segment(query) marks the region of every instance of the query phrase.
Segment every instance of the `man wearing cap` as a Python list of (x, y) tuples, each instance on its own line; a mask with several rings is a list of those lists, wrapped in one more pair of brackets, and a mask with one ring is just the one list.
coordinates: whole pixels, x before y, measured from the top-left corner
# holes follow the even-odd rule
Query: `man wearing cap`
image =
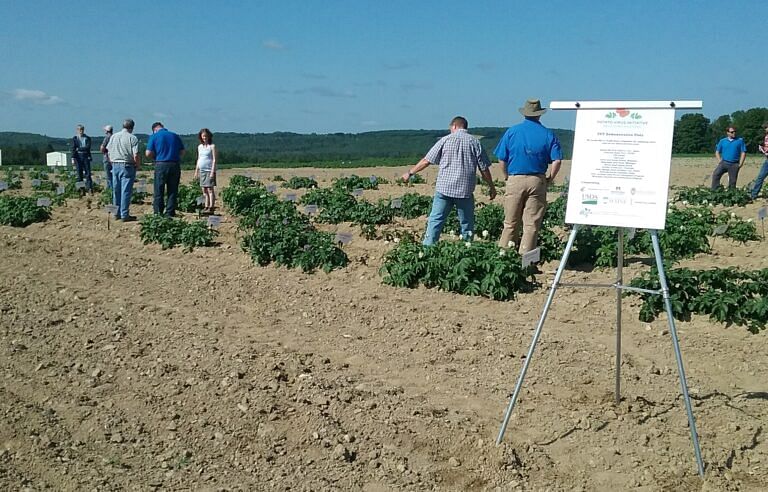
[(763, 140), (763, 144), (758, 146), (759, 151), (764, 154), (766, 158), (755, 180), (752, 188), (750, 192), (750, 195), (753, 200), (757, 198), (761, 190), (764, 181), (768, 175), (768, 121), (763, 126), (765, 131), (765, 135)]
[(107, 148), (112, 167), (113, 183), (113, 203), (118, 209), (115, 218), (127, 222), (135, 221), (136, 217), (129, 214), (132, 193), (137, 171), (140, 167), (139, 145), (138, 138), (132, 133), (136, 123), (131, 119), (125, 119), (123, 125), (123, 130), (111, 136)]
[(100, 150), (102, 154), (103, 158), (103, 168), (105, 173), (106, 185), (107, 189), (112, 189), (112, 167), (111, 163), (109, 159), (109, 154), (107, 148), (110, 139), (113, 133), (113, 129), (112, 125), (106, 125), (104, 128), (105, 136), (100, 146)]
[[(150, 137), (147, 145), (146, 156), (155, 160), (153, 212), (157, 214), (163, 214), (170, 217), (174, 217), (177, 204), (177, 196), (181, 174), (180, 165), (180, 160), (185, 151), (184, 145), (178, 135), (164, 128), (162, 122), (155, 122), (152, 126), (153, 133)], [(167, 190), (167, 203), (163, 198)]]
[(711, 189), (714, 190), (718, 188), (723, 174), (728, 173), (728, 187), (735, 189), (739, 171), (744, 164), (746, 157), (746, 145), (744, 141), (741, 137), (736, 138), (736, 129), (732, 126), (727, 127), (726, 136), (720, 140), (716, 146), (716, 150), (715, 154), (718, 164), (713, 172), (712, 178)]
[(78, 179), (81, 183), (85, 179), (85, 188), (80, 191), (83, 196), (86, 190), (93, 195), (93, 186), (91, 174), (91, 162), (92, 158), (91, 151), (91, 137), (85, 134), (84, 126), (80, 124), (76, 126), (77, 135), (72, 138), (72, 163), (76, 168)]
[(438, 176), (432, 206), (423, 240), (423, 245), (430, 246), (437, 242), (449, 213), (455, 205), (460, 224), (462, 238), (467, 240), (472, 238), (474, 227), (474, 190), (477, 181), (476, 174), (478, 169), (483, 179), (488, 183), (491, 201), (496, 197), (496, 191), (490, 172), (490, 162), (478, 139), (467, 133), (468, 123), (465, 118), (458, 116), (451, 121), (449, 128), (450, 134), (442, 137), (418, 163), (401, 177), (406, 182), (416, 173), (426, 168), (431, 164), (438, 165)]
[(562, 154), (560, 143), (554, 132), (540, 124), (540, 117), (546, 112), (538, 99), (529, 99), (519, 111), (525, 117), (524, 121), (508, 129), (499, 142), (494, 152), (498, 159), (506, 182), (504, 200), (504, 224), (499, 245), (505, 249), (518, 242), (522, 221), (522, 237), (519, 242), (518, 250), (522, 254), (536, 248), (537, 240), (546, 208), (547, 183), (554, 180), (561, 166)]

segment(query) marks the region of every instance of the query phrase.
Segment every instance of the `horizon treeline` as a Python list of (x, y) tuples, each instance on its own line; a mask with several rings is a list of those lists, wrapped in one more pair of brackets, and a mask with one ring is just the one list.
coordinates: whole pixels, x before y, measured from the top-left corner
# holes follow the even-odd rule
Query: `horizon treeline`
[[(215, 133), (220, 164), (283, 162), (311, 165), (320, 162), (342, 161), (354, 166), (354, 161), (377, 159), (420, 159), (437, 139), (447, 134), (447, 130), (387, 130), (359, 133), (302, 134), (287, 132), (259, 133), (254, 134), (229, 132)], [(755, 153), (764, 136), (763, 124), (768, 121), (768, 108), (754, 108), (718, 117), (713, 122), (700, 113), (685, 114), (675, 121), (672, 154), (713, 154), (717, 141), (724, 136), (727, 126), (736, 126), (738, 136), (744, 137), (749, 153)], [(58, 138), (29, 133), (0, 132), (0, 147), (3, 165), (45, 165), (46, 153), (54, 151), (69, 151), (70, 138)], [(478, 136), (490, 156), (507, 127), (479, 127), (469, 129), (472, 134)], [(198, 143), (196, 134), (180, 135), (188, 151), (181, 162), (186, 165), (194, 165)], [(565, 129), (553, 129), (561, 141), (565, 158), (570, 158), (572, 154), (574, 131)], [(98, 147), (104, 135), (91, 135), (93, 142), (94, 162), (101, 162)], [(149, 135), (136, 133), (141, 143), (142, 156)]]

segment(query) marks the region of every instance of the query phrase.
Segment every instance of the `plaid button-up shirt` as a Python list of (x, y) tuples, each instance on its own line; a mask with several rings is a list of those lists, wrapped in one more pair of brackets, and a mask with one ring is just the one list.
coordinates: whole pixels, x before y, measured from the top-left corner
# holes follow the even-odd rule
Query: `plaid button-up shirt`
[(439, 167), (436, 187), (436, 191), (448, 197), (455, 198), (467, 198), (473, 194), (476, 183), (476, 169), (483, 171), (490, 167), (490, 162), (479, 141), (464, 129), (459, 129), (442, 138), (430, 149), (425, 158), (431, 164), (437, 164)]

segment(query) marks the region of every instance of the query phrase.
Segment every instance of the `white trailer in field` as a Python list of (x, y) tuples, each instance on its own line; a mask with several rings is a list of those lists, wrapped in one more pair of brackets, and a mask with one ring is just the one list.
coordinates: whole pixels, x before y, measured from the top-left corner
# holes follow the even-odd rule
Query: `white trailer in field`
[(67, 166), (71, 159), (71, 154), (68, 152), (50, 152), (46, 154), (47, 166), (52, 167), (56, 167)]

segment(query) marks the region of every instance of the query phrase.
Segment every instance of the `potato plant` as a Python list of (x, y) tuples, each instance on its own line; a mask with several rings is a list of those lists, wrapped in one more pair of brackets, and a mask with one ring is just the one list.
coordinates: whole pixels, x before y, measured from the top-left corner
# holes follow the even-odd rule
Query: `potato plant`
[(417, 184), (427, 184), (426, 179), (422, 175), (418, 174), (414, 174), (406, 181), (399, 179), (396, 180), (396, 184), (399, 186), (406, 186), (411, 187)]
[(427, 287), (468, 295), (477, 295), (499, 300), (512, 300), (517, 292), (530, 290), (535, 286), (526, 270), (522, 266), (520, 257), (515, 251), (500, 249), (496, 244), (487, 242), (441, 241), (432, 246), (424, 246), (416, 242), (401, 240), (396, 247), (387, 253), (380, 271), (384, 283), (395, 286), (413, 288), (421, 284)]
[(0, 196), (0, 224), (15, 227), (25, 227), (33, 223), (47, 221), (50, 217), (51, 211), (50, 207), (37, 206), (37, 198), (33, 197), (9, 196)]
[(223, 201), (232, 213), (239, 216), (239, 228), (245, 232), (242, 244), (243, 249), (249, 253), (254, 261), (260, 265), (274, 263), (292, 268), (300, 268), (306, 272), (312, 272), (319, 268), (329, 273), (333, 269), (345, 266), (348, 262), (348, 257), (335, 243), (333, 234), (318, 231), (312, 226), (308, 217), (300, 213), (292, 202), (283, 201), (268, 191), (262, 184), (249, 178), (240, 177), (231, 181), (229, 186), (222, 193)]
[[(742, 271), (735, 268), (716, 268), (709, 270), (693, 270), (686, 268), (665, 268), (668, 283), (670, 287), (670, 298), (674, 317), (679, 320), (688, 320), (692, 314), (708, 314), (712, 320), (730, 325), (746, 326), (750, 332), (757, 333), (764, 328), (768, 322), (768, 269), (749, 271)], [(625, 295), (639, 295), (643, 303), (640, 310), (640, 321), (650, 322), (657, 318), (665, 309), (663, 298), (659, 295), (629, 292)], [(632, 280), (630, 285), (639, 288), (657, 290), (661, 288), (658, 279), (658, 272), (655, 267), (648, 272)]]
[(161, 215), (149, 214), (143, 216), (140, 222), (140, 237), (145, 244), (154, 243), (159, 243), (163, 249), (169, 249), (181, 244), (186, 252), (191, 251), (196, 247), (204, 247), (213, 245), (218, 232), (202, 221), (186, 222), (182, 220)]
[(194, 213), (202, 209), (202, 205), (198, 204), (197, 200), (201, 195), (201, 191), (198, 185), (185, 185), (183, 184), (179, 186), (177, 197), (177, 210), (182, 211), (180, 212)]
[(316, 180), (308, 177), (303, 177), (295, 176), (286, 181), (281, 185), (285, 188), (294, 189), (306, 189), (317, 188), (318, 184)]
[(674, 198), (674, 202), (686, 202), (691, 205), (706, 205), (711, 204), (727, 206), (736, 206), (741, 207), (751, 202), (749, 190), (745, 187), (741, 188), (729, 188), (719, 187), (714, 190), (706, 186), (699, 186), (697, 187), (682, 187), (676, 188), (676, 192)]
[(355, 175), (337, 178), (333, 180), (332, 188), (344, 190), (351, 192), (355, 189), (374, 190), (378, 189), (378, 184), (385, 184), (387, 181), (382, 178), (376, 177), (373, 180), (368, 177), (362, 177)]

